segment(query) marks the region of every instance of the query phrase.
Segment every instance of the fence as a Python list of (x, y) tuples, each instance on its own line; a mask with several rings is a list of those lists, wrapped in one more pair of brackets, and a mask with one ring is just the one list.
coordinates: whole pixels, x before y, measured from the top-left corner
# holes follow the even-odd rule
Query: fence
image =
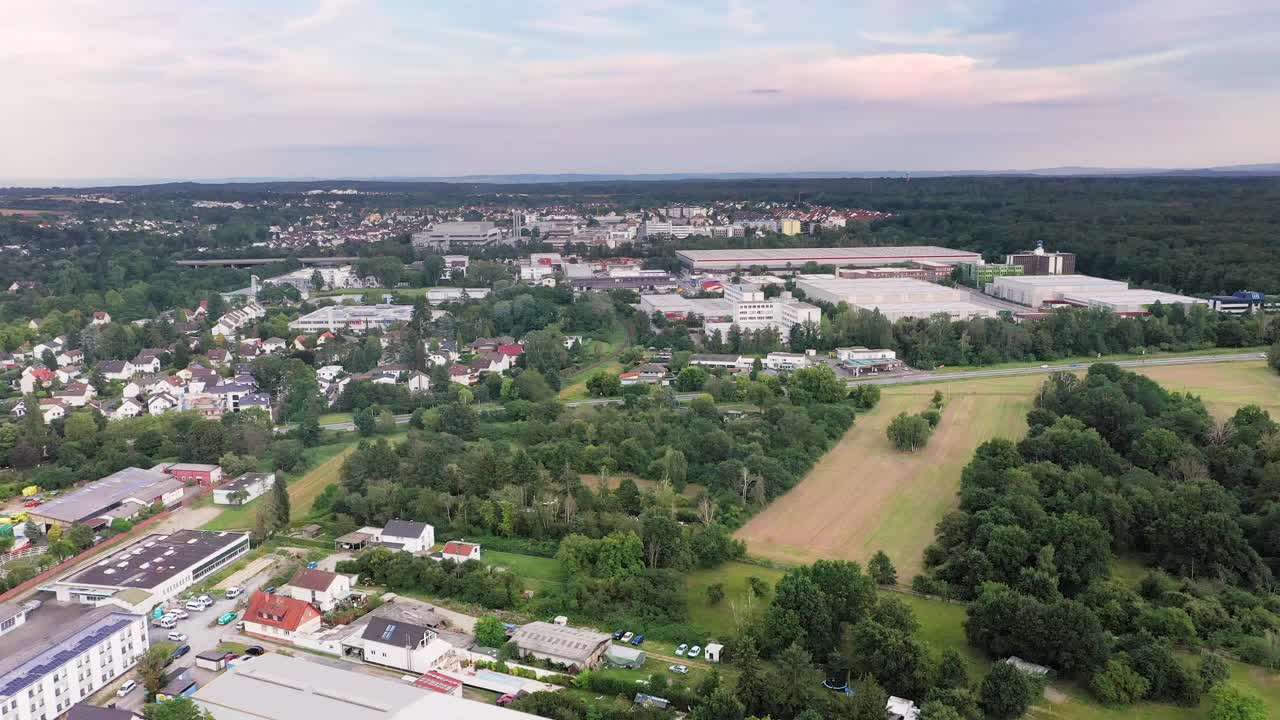
[(2, 567), (13, 561), (45, 554), (48, 550), (47, 546), (41, 545), (33, 545), (22, 549), (2, 554), (0, 554), (0, 576), (4, 575), (6, 571)]
[(120, 534), (107, 539), (100, 543), (83, 551), (77, 555), (54, 566), (0, 595), (0, 602), (14, 598), (36, 587), (61, 573), (70, 569), (80, 562), (128, 539), (136, 538), (137, 531), (148, 527), (168, 516), (169, 511), (164, 511), (138, 523), (130, 532)]

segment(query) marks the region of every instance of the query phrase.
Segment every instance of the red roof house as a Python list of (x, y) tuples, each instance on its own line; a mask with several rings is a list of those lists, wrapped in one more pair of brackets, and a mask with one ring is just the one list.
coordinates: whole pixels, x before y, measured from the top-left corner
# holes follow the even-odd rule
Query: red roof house
[(464, 562), (468, 560), (480, 560), (481, 545), (477, 544), (460, 541), (449, 541), (445, 545), (442, 551), (443, 558), (457, 562)]
[(518, 356), (523, 354), (523, 347), (515, 344), (505, 344), (497, 346), (497, 352), (509, 356)]
[(322, 613), (309, 603), (282, 595), (276, 595), (258, 591), (251, 598), (243, 617), (245, 624), (245, 633), (270, 639), (291, 642), (297, 634), (314, 632), (320, 629)]

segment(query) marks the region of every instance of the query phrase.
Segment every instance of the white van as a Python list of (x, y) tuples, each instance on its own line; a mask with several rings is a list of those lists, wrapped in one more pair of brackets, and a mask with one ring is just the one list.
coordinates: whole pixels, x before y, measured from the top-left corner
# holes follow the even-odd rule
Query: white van
[(133, 691), (138, 686), (135, 680), (128, 680), (117, 690), (117, 696), (123, 697)]
[(233, 599), (241, 595), (243, 591), (243, 589), (239, 587), (230, 587), (225, 590), (224, 594), (225, 598), (229, 599)]
[(174, 618), (166, 615), (153, 621), (153, 624), (164, 629), (171, 629), (176, 626), (176, 622)]
[(207, 603), (198, 597), (190, 600), (185, 603), (186, 610), (198, 611), (202, 611), (208, 608), (211, 603)]

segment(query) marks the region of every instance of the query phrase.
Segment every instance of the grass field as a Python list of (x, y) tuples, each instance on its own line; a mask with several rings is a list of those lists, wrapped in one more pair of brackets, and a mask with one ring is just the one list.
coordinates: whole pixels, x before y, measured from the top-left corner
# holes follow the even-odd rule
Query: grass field
[[(344, 460), (355, 448), (355, 443), (316, 446), (306, 451), (309, 470), (299, 478), (289, 480), (288, 485), (292, 521), (296, 521), (307, 517), (316, 498), (324, 488), (338, 480)], [(253, 527), (256, 511), (263, 498), (259, 498), (243, 506), (230, 506), (201, 529), (207, 530), (241, 530)]]
[[(858, 418), (853, 428), (813, 469), (801, 483), (747, 523), (735, 536), (747, 542), (750, 555), (783, 562), (808, 562), (820, 558), (838, 558), (864, 561), (878, 549), (885, 549), (897, 566), (903, 583), (919, 572), (921, 553), (932, 540), (935, 523), (955, 505), (960, 472), (979, 443), (994, 437), (1018, 438), (1025, 430), (1025, 415), (1032, 405), (1030, 389), (1038, 380), (1016, 377), (885, 388), (879, 408)], [(947, 399), (943, 419), (927, 447), (914, 454), (898, 452), (890, 446), (884, 431), (897, 413), (924, 411), (934, 391), (941, 391)]]
[[(735, 615), (745, 618), (762, 609), (768, 603), (768, 598), (752, 598), (748, 577), (755, 576), (765, 581), (771, 590), (785, 572), (779, 569), (746, 563), (730, 562), (712, 569), (695, 569), (684, 574), (685, 596), (690, 616), (690, 624), (707, 633), (709, 637), (729, 637), (737, 632)], [(724, 584), (725, 598), (717, 606), (709, 603), (706, 592), (707, 588), (716, 583)]]
[(563, 584), (559, 574), (559, 563), (554, 559), (521, 554), (490, 550), (484, 550), (484, 561), (490, 565), (507, 568), (521, 577), (536, 591), (550, 585), (558, 586)]
[(1241, 354), (1252, 354), (1265, 353), (1268, 347), (1260, 346), (1248, 348), (1199, 350), (1179, 352), (1139, 354), (1132, 353), (1101, 356), (1076, 356), (1050, 361), (1014, 361), (981, 366), (952, 366), (940, 368), (931, 372), (942, 374), (986, 370), (1037, 367), (1043, 364), (1056, 365), (1079, 363), (1108, 362), (1157, 358), (1193, 357), (1210, 355)]
[[(1025, 417), (1043, 375), (969, 379), (885, 388), (879, 408), (859, 418), (838, 445), (823, 458), (802, 482), (739, 530), (736, 536), (748, 543), (749, 554), (779, 562), (804, 563), (821, 557), (865, 560), (878, 549), (884, 549), (898, 567), (900, 580), (905, 583), (920, 570), (921, 551), (932, 541), (935, 523), (955, 505), (960, 472), (979, 443), (994, 437), (1020, 438), (1025, 431)], [(1244, 404), (1257, 403), (1280, 418), (1280, 376), (1269, 370), (1263, 360), (1142, 368), (1138, 370), (1170, 389), (1199, 395), (1213, 414), (1223, 420)], [(923, 410), (935, 389), (943, 393), (947, 401), (940, 426), (926, 448), (914, 454), (899, 453), (889, 446), (884, 429), (897, 412)]]

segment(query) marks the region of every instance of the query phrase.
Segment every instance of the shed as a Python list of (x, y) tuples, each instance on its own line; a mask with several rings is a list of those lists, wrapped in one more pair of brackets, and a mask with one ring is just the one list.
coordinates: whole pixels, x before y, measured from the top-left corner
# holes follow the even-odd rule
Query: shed
[(607, 663), (620, 667), (631, 668), (639, 668), (643, 666), (646, 660), (646, 653), (642, 650), (622, 645), (613, 644), (606, 652), (605, 658)]
[(223, 670), (226, 666), (225, 653), (215, 650), (208, 650), (195, 655), (195, 666), (198, 668), (215, 672)]
[(715, 642), (708, 642), (704, 650), (704, 657), (706, 661), (719, 663), (721, 660), (721, 655), (723, 651), (723, 645)]
[(659, 709), (666, 709), (670, 706), (670, 701), (664, 698), (650, 695), (642, 693), (638, 693), (634, 699), (634, 703), (643, 707), (651, 707)]
[(1029, 675), (1041, 677), (1047, 676), (1052, 672), (1050, 668), (1024, 660), (1016, 656), (1011, 656), (1005, 660), (1005, 663), (1013, 666), (1024, 673)]
[(189, 666), (170, 671), (165, 677), (165, 682), (161, 689), (156, 693), (156, 700), (160, 702), (181, 697), (186, 697), (195, 693), (198, 687)]
[(343, 535), (335, 539), (335, 548), (338, 550), (355, 551), (362, 550), (372, 540), (372, 536), (364, 532), (354, 531)]

